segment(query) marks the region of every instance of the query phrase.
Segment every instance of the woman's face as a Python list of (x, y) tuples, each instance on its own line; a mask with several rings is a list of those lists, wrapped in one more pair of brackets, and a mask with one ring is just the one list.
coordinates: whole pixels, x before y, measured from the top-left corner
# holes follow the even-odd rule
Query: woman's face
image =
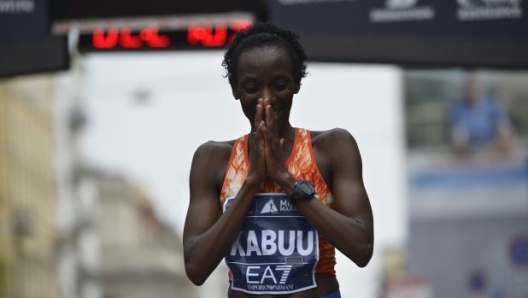
[(282, 48), (274, 46), (264, 46), (244, 52), (240, 55), (237, 68), (238, 83), (232, 87), (233, 95), (240, 100), (244, 114), (250, 122), (253, 128), (256, 111), (257, 102), (259, 98), (269, 99), (271, 104), (276, 125), (280, 129), (289, 123), (289, 118), (293, 97), (299, 90), (300, 82), (295, 82), (292, 71), (292, 63), (286, 50)]

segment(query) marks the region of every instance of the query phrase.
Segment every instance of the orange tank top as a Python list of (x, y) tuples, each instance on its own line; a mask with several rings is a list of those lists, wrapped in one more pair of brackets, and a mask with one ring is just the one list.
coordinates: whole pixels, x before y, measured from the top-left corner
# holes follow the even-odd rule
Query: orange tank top
[[(289, 171), (296, 180), (305, 179), (311, 181), (316, 190), (316, 196), (322, 203), (329, 204), (333, 202), (333, 197), (318, 168), (315, 160), (313, 152), (310, 131), (300, 128), (295, 128), (295, 137), (292, 151), (286, 162), (286, 165)], [(235, 141), (231, 154), (229, 162), (221, 189), (220, 202), (222, 207), (227, 198), (234, 197), (241, 187), (247, 175), (250, 166), (248, 154), (248, 135), (244, 135)], [(319, 234), (319, 261), (316, 267), (315, 272), (335, 275), (334, 265), (336, 264), (334, 246), (327, 241), (323, 236)], [(283, 193), (282, 189), (270, 179), (266, 179), (260, 186), (256, 193)]]

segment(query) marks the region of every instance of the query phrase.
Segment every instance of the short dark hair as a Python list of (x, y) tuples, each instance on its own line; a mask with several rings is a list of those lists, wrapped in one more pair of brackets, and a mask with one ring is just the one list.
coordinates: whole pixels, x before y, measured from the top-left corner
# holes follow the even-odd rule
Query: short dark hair
[(227, 71), (226, 76), (233, 87), (238, 83), (237, 70), (238, 61), (241, 54), (255, 48), (266, 46), (277, 46), (285, 49), (290, 57), (292, 64), (293, 79), (300, 84), (301, 79), (306, 77), (306, 64), (307, 56), (305, 51), (299, 41), (299, 35), (292, 31), (270, 23), (256, 23), (243, 31), (238, 32), (234, 39), (230, 44), (224, 56), (224, 60), (222, 61), (222, 65)]

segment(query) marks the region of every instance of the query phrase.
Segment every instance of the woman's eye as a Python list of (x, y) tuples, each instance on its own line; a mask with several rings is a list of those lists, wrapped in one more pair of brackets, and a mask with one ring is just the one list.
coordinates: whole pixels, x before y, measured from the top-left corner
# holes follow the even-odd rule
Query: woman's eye
[(275, 84), (275, 89), (278, 91), (285, 91), (283, 90), (287, 89), (288, 85), (286, 84), (277, 84), (276, 86)]
[(249, 93), (251, 93), (249, 94), (254, 93), (258, 91), (258, 88), (255, 86), (248, 86), (244, 87), (245, 92)]

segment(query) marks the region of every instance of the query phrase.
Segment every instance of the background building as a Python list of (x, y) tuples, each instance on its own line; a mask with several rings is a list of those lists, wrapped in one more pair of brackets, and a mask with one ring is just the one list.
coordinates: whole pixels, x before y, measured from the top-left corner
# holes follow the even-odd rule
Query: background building
[(55, 219), (56, 197), (54, 157), (54, 127), (51, 90), (51, 76), (35, 76), (22, 79), (10, 79), (0, 81), (0, 286), (0, 297), (17, 298), (48, 298), (59, 297), (56, 269), (56, 238)]
[(113, 298), (182, 297), (196, 297), (196, 288), (188, 281), (184, 271), (182, 241), (179, 235), (159, 220), (155, 214), (149, 198), (139, 187), (129, 182), (121, 176), (95, 174), (93, 180), (96, 191), (91, 193), (96, 194), (99, 208), (97, 224), (100, 247), (101, 275), (103, 293), (104, 297)]
[(82, 132), (87, 120), (80, 104), (79, 91), (81, 87), (84, 73), (80, 59), (73, 59), (70, 71), (54, 76), (53, 84), (56, 131), (56, 159), (58, 192), (57, 197), (57, 225), (60, 241), (57, 248), (58, 260), (58, 273), (60, 284), (61, 296), (69, 298), (98, 298), (102, 297), (99, 272), (99, 248), (97, 234), (97, 202), (90, 191), (91, 177), (80, 149), (78, 139)]

